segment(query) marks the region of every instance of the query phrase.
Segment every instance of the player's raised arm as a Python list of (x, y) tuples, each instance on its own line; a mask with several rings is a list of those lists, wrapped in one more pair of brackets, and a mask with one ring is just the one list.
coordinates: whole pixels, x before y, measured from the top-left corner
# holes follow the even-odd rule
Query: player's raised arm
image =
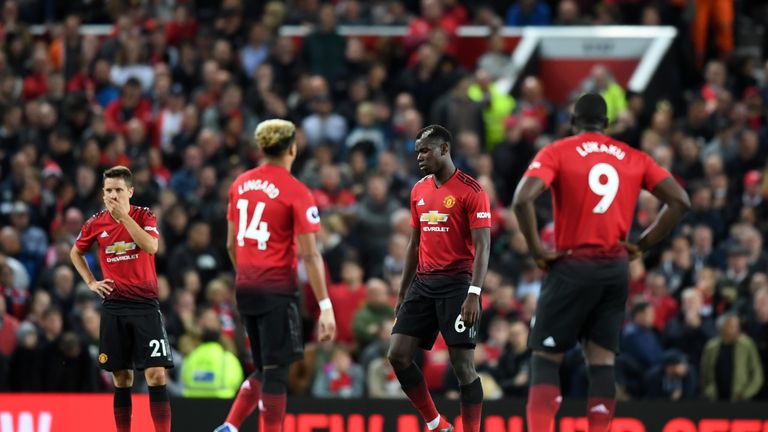
[(686, 213), (690, 207), (690, 200), (687, 194), (671, 176), (670, 176), (658, 183), (652, 191), (653, 195), (663, 202), (664, 206), (653, 223), (642, 233), (637, 245), (639, 252), (644, 252), (663, 239), (673, 229)]
[[(141, 227), (130, 215), (126, 214), (119, 219), (116, 216), (116, 220), (124, 225), (129, 234), (139, 247), (150, 255), (156, 254), (159, 246), (159, 242), (158, 238), (149, 233), (146, 229)], [(157, 231), (156, 227), (152, 227)]]
[(513, 207), (520, 229), (524, 236), (528, 245), (530, 252), (538, 267), (545, 269), (553, 262), (568, 252), (562, 252), (544, 251), (538, 230), (534, 205), (535, 200), (546, 190), (546, 184), (540, 178), (529, 176), (523, 177), (516, 190), (513, 200)]
[(333, 311), (326, 286), (323, 262), (322, 257), (317, 248), (315, 233), (306, 233), (297, 235), (299, 256), (303, 259), (307, 273), (308, 278), (314, 294), (320, 306), (321, 312), (319, 320), (319, 332), (318, 337), (320, 341), (325, 341), (334, 340), (336, 333), (336, 328), (335, 319)]
[(406, 252), (401, 284), (395, 309), (395, 314), (396, 316), (404, 300), (407, 292), (415, 276), (418, 263), (420, 236), (420, 229), (416, 227), (412, 227), (411, 235)]

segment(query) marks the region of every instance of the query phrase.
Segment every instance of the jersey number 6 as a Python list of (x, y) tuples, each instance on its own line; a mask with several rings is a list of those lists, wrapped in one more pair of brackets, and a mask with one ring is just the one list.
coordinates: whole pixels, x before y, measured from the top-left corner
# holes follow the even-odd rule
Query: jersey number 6
[(265, 207), (265, 202), (257, 202), (252, 216), (249, 219), (248, 214), (249, 201), (245, 199), (239, 199), (237, 202), (237, 207), (239, 211), (239, 221), (237, 235), (238, 246), (245, 246), (245, 239), (255, 240), (259, 250), (267, 250), (267, 242), (271, 236), (268, 230), (268, 225), (266, 221), (261, 221)]
[[(607, 163), (598, 163), (590, 169), (588, 180), (590, 189), (594, 193), (602, 198), (593, 209), (593, 213), (598, 214), (605, 214), (613, 202), (617, 194), (619, 186), (619, 177), (618, 173), (614, 167)], [(602, 181), (605, 176), (605, 182)]]

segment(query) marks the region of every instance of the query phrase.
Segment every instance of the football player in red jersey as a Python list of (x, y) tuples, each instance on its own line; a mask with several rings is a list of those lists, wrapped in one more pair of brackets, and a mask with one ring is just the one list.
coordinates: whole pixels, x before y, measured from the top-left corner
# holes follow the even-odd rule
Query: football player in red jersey
[[(149, 209), (130, 205), (129, 201), (133, 193), (131, 170), (123, 166), (114, 166), (103, 173), (103, 199), (106, 208), (85, 222), (70, 254), (73, 264), (90, 289), (103, 298), (98, 361), (101, 368), (112, 372), (114, 385), (114, 416), (118, 432), (129, 432), (131, 423), (131, 389), (133, 382), (133, 368), (143, 371), (149, 387), (150, 409), (156, 432), (170, 432), (171, 417), (164, 369), (173, 367), (171, 351), (158, 301), (158, 289), (154, 258), (158, 248), (159, 235), (156, 218)], [(97, 281), (83, 256), (98, 242), (100, 265), (105, 278)]]
[[(538, 301), (528, 345), (534, 351), (531, 362), (531, 382), (527, 407), (528, 432), (551, 431), (561, 400), (559, 370), (565, 352), (581, 341), (589, 368), (590, 383), (587, 412), (589, 432), (604, 432), (609, 430), (615, 407), (614, 359), (618, 348), (628, 289), (628, 259), (634, 259), (664, 238), (680, 220), (690, 205), (688, 196), (675, 180), (648, 155), (602, 134), (607, 122), (605, 99), (596, 94), (585, 94), (576, 102), (572, 124), (577, 135), (557, 141), (541, 150), (530, 165), (516, 191), (513, 206), (530, 251), (538, 266), (549, 271)], [(640, 237), (636, 244), (626, 243), (641, 188), (650, 191), (665, 204), (657, 219)], [(537, 229), (533, 201), (547, 189), (551, 187), (554, 202), (556, 251), (544, 251)]]
[(297, 253), (303, 260), (310, 283), (321, 310), (318, 331), (319, 341), (334, 340), (336, 327), (333, 309), (327, 292), (322, 258), (316, 246), (316, 233), (320, 227), (320, 217), (312, 194), (308, 188), (289, 173), (296, 156), (295, 126), (289, 121), (274, 119), (261, 122), (255, 130), (255, 140), (266, 156), (265, 163), (240, 175), (231, 186), (229, 196), (227, 248), (236, 272), (236, 289), (238, 308), (248, 333), (256, 370), (243, 384), (224, 424), (217, 428), (215, 432), (236, 432), (262, 399), (265, 432), (281, 432), (286, 405), (288, 366), (303, 356), (297, 273)]
[(474, 366), (474, 350), (480, 314), (480, 293), (487, 269), (490, 250), (491, 213), (488, 195), (476, 181), (456, 168), (450, 156), (451, 133), (443, 127), (433, 124), (417, 133), (416, 150), (419, 167), (427, 175), (413, 187), (410, 200), (412, 234), (408, 247), (402, 281), (396, 308), (397, 319), (393, 331), (388, 358), (405, 393), (423, 417), (429, 429), (441, 432), (451, 432), (455, 428), (436, 409), (421, 371), (412, 359), (418, 348), (431, 349), (439, 331), (448, 345), (451, 362), (460, 384), (461, 400), (461, 414), (464, 431), (479, 432), (481, 423), (482, 387)]

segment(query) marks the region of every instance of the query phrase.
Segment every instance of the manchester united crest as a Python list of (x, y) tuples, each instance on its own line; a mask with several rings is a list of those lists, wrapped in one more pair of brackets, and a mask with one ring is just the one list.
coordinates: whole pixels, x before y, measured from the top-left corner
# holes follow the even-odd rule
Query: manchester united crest
[(100, 364), (105, 364), (108, 360), (108, 355), (104, 353), (100, 353), (98, 357), (98, 360)]
[(451, 208), (455, 205), (456, 201), (455, 197), (451, 195), (450, 195), (446, 197), (445, 196), (443, 203), (445, 208)]

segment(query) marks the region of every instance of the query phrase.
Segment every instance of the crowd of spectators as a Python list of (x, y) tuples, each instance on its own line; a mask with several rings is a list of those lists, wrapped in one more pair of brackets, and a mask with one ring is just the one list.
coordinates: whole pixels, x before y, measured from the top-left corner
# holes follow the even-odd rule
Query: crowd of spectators
[[(763, 372), (768, 366), (768, 257), (764, 240), (768, 230), (768, 180), (766, 176), (768, 72), (758, 56), (740, 57), (727, 14), (717, 12), (715, 49), (708, 49), (705, 0), (691, 20), (683, 15), (684, 1), (661, 5), (619, 1), (536, 0), (468, 2), (452, 0), (293, 1), (183, 0), (105, 1), (4, 0), (0, 25), (0, 361), (0, 391), (108, 391), (111, 377), (98, 371), (99, 301), (75, 275), (68, 254), (84, 220), (101, 209), (101, 171), (120, 163), (134, 170), (134, 205), (151, 207), (159, 220), (161, 246), (156, 257), (160, 300), (176, 362), (171, 391), (183, 394), (183, 361), (203, 343), (217, 342), (237, 356), (246, 375), (252, 367), (235, 311), (231, 266), (225, 251), (227, 191), (233, 177), (259, 163), (261, 153), (250, 144), (254, 125), (267, 118), (288, 118), (300, 126), (294, 174), (312, 189), (322, 214), (320, 241), (338, 324), (337, 343), (312, 343), (313, 321), (318, 312), (301, 269), (307, 342), (306, 357), (291, 368), (290, 392), (321, 397), (404, 397), (385, 357), (409, 232), (408, 191), (420, 177), (413, 154), (415, 133), (430, 122), (447, 125), (454, 134), (453, 155), (458, 166), (479, 180), (492, 198), (493, 241), (476, 362), (488, 398), (525, 396), (529, 380), (527, 334), (544, 275), (531, 260), (509, 204), (516, 184), (538, 148), (569, 132), (568, 105), (554, 105), (537, 76), (526, 76), (511, 95), (498, 91), (493, 81), (503, 75), (510, 56), (501, 34), (493, 30), (475, 68), (467, 70), (456, 61), (455, 29), (464, 24), (480, 25), (669, 24), (679, 28), (677, 47), (694, 46), (690, 56), (700, 65), (677, 93), (659, 101), (624, 90), (606, 66), (596, 65), (579, 89), (603, 92), (611, 109), (610, 134), (646, 151), (671, 171), (692, 196), (692, 211), (663, 245), (631, 265), (630, 295), (619, 363), (621, 398), (741, 400), (768, 398)], [(447, 347), (441, 339), (418, 359), (432, 391), (456, 398), (458, 384), (449, 367)], [(407, 25), (407, 37), (370, 40), (338, 35), (337, 25)], [(576, 348), (567, 355), (563, 373), (566, 396), (587, 394), (582, 353)], [(636, 237), (660, 213), (659, 202), (650, 194), (641, 195), (631, 236)], [(552, 213), (546, 197), (537, 208), (544, 241), (553, 245)], [(310, 32), (299, 41), (278, 33), (283, 24), (306, 24)], [(105, 35), (82, 31), (92, 22), (112, 25)], [(95, 250), (86, 257), (99, 276)], [(32, 32), (31, 24), (43, 23), (42, 32)]]

